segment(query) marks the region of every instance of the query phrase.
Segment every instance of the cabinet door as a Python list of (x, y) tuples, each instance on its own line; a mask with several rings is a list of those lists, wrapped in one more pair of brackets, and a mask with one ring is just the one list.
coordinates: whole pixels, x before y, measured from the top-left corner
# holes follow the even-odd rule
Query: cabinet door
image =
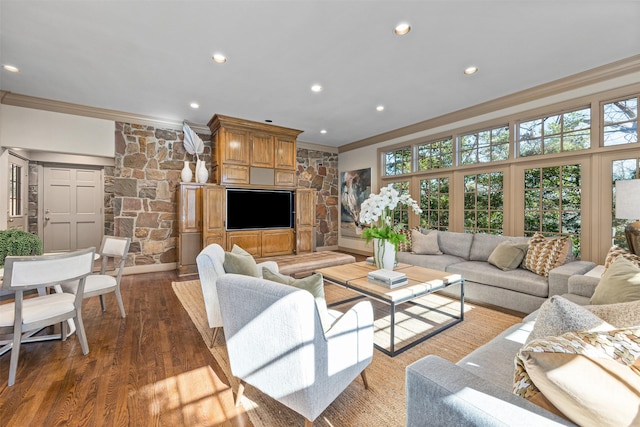
[(253, 133), (251, 136), (251, 166), (257, 167), (270, 168), (274, 168), (274, 143), (272, 135)]
[(202, 231), (202, 185), (181, 183), (179, 191), (179, 201), (178, 205), (179, 211), (179, 230), (181, 233), (194, 232), (198, 232)]
[(225, 203), (225, 188), (220, 186), (206, 185), (203, 189), (203, 230), (202, 237), (203, 247), (213, 243), (217, 243), (226, 249), (225, 228), (226, 208)]
[(292, 138), (277, 136), (275, 138), (275, 168), (280, 169), (286, 169), (295, 170), (296, 166), (296, 140)]
[(315, 221), (315, 206), (316, 192), (312, 189), (298, 189), (296, 192), (296, 253), (313, 252), (313, 237)]
[(234, 244), (239, 246), (250, 254), (255, 257), (262, 257), (262, 252), (261, 248), (262, 230), (251, 230), (249, 231), (235, 231), (227, 233), (227, 247), (231, 250)]
[(293, 238), (294, 234), (292, 229), (276, 229), (272, 230), (262, 230), (262, 257), (291, 254), (293, 252), (294, 240)]
[(226, 129), (222, 132), (221, 157), (221, 163), (230, 164), (249, 165), (249, 145), (248, 132), (231, 129)]

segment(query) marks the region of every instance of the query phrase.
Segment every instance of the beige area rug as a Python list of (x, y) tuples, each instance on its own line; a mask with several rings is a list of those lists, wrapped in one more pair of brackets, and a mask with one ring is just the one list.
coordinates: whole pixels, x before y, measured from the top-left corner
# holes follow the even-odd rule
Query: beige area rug
[[(373, 361), (366, 371), (370, 389), (365, 390), (359, 376), (315, 421), (314, 426), (405, 426), (405, 367), (428, 354), (435, 354), (454, 363), (510, 326), (520, 321), (520, 317), (465, 303), (465, 320), (434, 336), (393, 358), (387, 356), (378, 350), (374, 350)], [(303, 417), (247, 384), (241, 403), (254, 426), (295, 426), (304, 424)], [(208, 325), (199, 280), (172, 283), (173, 289), (206, 343), (210, 343), (211, 331)], [(229, 379), (235, 392), (238, 383), (231, 373), (223, 334), (218, 334), (215, 345), (210, 351)], [(381, 329), (375, 336), (384, 345), (384, 336), (388, 321), (382, 308), (376, 305), (376, 329)], [(334, 285), (326, 285), (326, 296), (329, 303), (343, 299), (348, 291)], [(430, 302), (445, 311), (459, 307), (459, 302), (435, 295), (435, 300)], [(406, 320), (405, 324), (412, 324), (418, 314), (415, 307), (408, 306), (409, 313), (400, 314)], [(415, 326), (401, 327), (401, 333), (409, 333)], [(424, 326), (416, 333), (422, 333), (431, 326)], [(432, 318), (430, 323), (437, 324), (438, 318)]]

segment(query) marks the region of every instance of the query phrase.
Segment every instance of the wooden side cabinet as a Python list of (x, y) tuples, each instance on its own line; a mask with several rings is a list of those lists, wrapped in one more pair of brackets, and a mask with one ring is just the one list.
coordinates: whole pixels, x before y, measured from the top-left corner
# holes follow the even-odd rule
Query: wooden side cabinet
[(211, 244), (216, 243), (220, 245), (224, 248), (226, 243), (225, 227), (226, 209), (226, 191), (225, 187), (209, 184), (204, 186), (202, 191), (203, 197), (203, 216), (204, 220), (202, 234), (202, 248)]
[(197, 273), (196, 258), (202, 247), (202, 192), (204, 184), (188, 183), (181, 183), (178, 192), (178, 229), (179, 233), (178, 244), (178, 275), (181, 276)]
[(297, 189), (295, 197), (296, 205), (296, 254), (305, 253), (314, 251), (313, 245), (315, 218), (315, 211), (316, 191), (313, 189)]

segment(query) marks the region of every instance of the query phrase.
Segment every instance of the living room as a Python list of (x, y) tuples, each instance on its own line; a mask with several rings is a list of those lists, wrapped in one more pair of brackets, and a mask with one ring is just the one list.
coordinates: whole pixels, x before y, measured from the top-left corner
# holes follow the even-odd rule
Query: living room
[[(126, 295), (130, 323), (138, 320), (136, 310), (147, 310), (153, 281), (161, 281), (168, 290), (162, 290), (150, 305), (163, 305), (165, 299), (174, 300), (168, 275), (173, 274), (178, 264), (177, 205), (176, 192), (185, 160), (195, 167), (195, 158), (184, 149), (183, 123), (185, 119), (205, 142), (200, 159), (210, 166), (215, 155), (210, 129), (205, 125), (216, 113), (257, 121), (274, 118), (274, 124), (305, 130), (298, 138), (296, 162), (297, 185), (324, 190), (316, 205), (315, 250), (348, 252), (361, 258), (371, 254), (372, 249), (362, 238), (344, 232), (341, 211), (342, 175), (349, 171), (369, 170), (372, 193), (389, 184), (405, 190), (416, 200), (437, 201), (433, 206), (427, 202), (421, 215), (408, 212), (405, 218), (409, 229), (418, 226), (445, 231), (474, 233), (481, 232), (511, 236), (532, 236), (536, 225), (544, 224), (546, 236), (569, 235), (579, 259), (602, 265), (613, 242), (625, 246), (624, 227), (629, 221), (615, 218), (614, 181), (640, 178), (640, 159), (637, 135), (637, 103), (640, 92), (640, 59), (638, 55), (637, 5), (629, 2), (594, 2), (577, 12), (573, 2), (563, 2), (553, 23), (563, 22), (581, 36), (565, 38), (566, 29), (555, 36), (566, 53), (560, 52), (540, 60), (528, 60), (530, 80), (513, 77), (520, 85), (498, 92), (478, 91), (477, 85), (489, 85), (482, 73), (497, 73), (495, 50), (480, 50), (492, 61), (481, 61), (478, 56), (461, 58), (478, 47), (474, 43), (462, 48), (464, 38), (456, 39), (452, 45), (462, 52), (447, 64), (448, 71), (457, 73), (452, 83), (442, 84), (444, 97), (422, 79), (412, 81), (424, 104), (433, 104), (431, 109), (413, 112), (391, 127), (389, 116), (396, 118), (405, 109), (387, 100), (386, 111), (374, 111), (368, 122), (347, 118), (335, 119), (335, 126), (321, 124), (319, 120), (341, 114), (341, 108), (332, 105), (334, 112), (314, 110), (336, 91), (343, 93), (356, 110), (363, 110), (362, 103), (344, 88), (336, 89), (325, 79), (322, 93), (309, 93), (295, 102), (309, 117), (296, 123), (291, 117), (283, 117), (291, 109), (271, 110), (240, 109), (228, 96), (212, 94), (202, 96), (182, 85), (190, 76), (177, 78), (181, 91), (202, 104), (197, 115), (192, 115), (190, 106), (175, 113), (166, 101), (157, 102), (156, 110), (117, 107), (99, 101), (99, 95), (107, 88), (129, 95), (130, 86), (121, 87), (115, 74), (103, 82), (93, 80), (93, 71), (85, 71), (86, 82), (77, 77), (73, 82), (55, 81), (52, 76), (38, 78), (66, 93), (82, 92), (83, 96), (53, 95), (15, 80), (30, 77), (31, 71), (21, 64), (13, 46), (23, 46), (18, 29), (32, 12), (36, 21), (43, 18), (44, 11), (34, 12), (35, 2), (28, 2), (22, 11), (16, 2), (2, 1), (3, 38), (2, 65), (13, 62), (22, 69), (17, 74), (2, 70), (0, 117), (0, 174), (7, 177), (12, 155), (27, 161), (29, 202), (27, 216), (28, 230), (42, 236), (46, 227), (45, 187), (48, 167), (63, 165), (98, 171), (100, 183), (98, 233), (127, 235), (133, 239), (122, 285), (131, 288)], [(431, 39), (420, 35), (422, 21), (435, 26), (433, 17), (440, 13), (448, 18), (437, 24), (449, 27), (454, 21), (445, 22), (458, 13), (462, 22), (471, 23), (478, 6), (460, 3), (450, 9), (442, 2), (430, 2), (435, 9), (411, 9), (417, 5), (392, 6), (386, 2), (379, 2), (385, 6), (371, 7), (378, 23), (387, 14), (391, 26), (402, 18), (412, 22), (412, 30), (406, 35), (411, 47), (400, 47), (404, 36), (392, 35), (392, 28), (383, 29), (400, 50), (421, 51)], [(556, 209), (545, 206), (546, 217), (527, 205), (534, 190), (530, 183), (536, 173), (567, 183), (557, 190), (561, 195), (579, 193), (579, 201), (572, 200), (573, 206)], [(524, 138), (526, 132), (545, 120), (568, 124), (558, 138), (578, 142), (578, 146), (565, 143), (556, 149), (553, 137), (536, 152), (535, 141)], [(164, 61), (140, 64), (122, 53), (133, 69), (153, 73), (166, 68), (169, 75), (182, 68), (198, 69), (199, 65), (179, 62), (180, 51), (172, 43)], [(209, 360), (211, 356), (197, 333), (195, 337), (183, 337), (180, 346), (162, 337), (181, 335), (177, 327), (166, 324), (167, 330), (150, 336), (149, 340), (158, 340), (176, 352), (181, 346), (199, 346), (197, 360)], [(176, 23), (163, 13), (155, 26), (144, 22), (143, 28), (161, 33), (189, 32), (194, 26), (185, 23), (195, 14), (192, 3), (178, 15), (186, 21), (175, 28)], [(87, 301), (85, 319), (96, 329), (124, 330), (126, 325), (116, 316), (101, 324), (100, 317), (113, 315), (111, 307), (103, 314), (93, 301)], [(614, 48), (598, 40), (608, 34), (599, 18), (592, 18), (594, 14), (625, 21), (615, 25), (622, 33)], [(466, 139), (489, 140), (486, 147), (470, 144), (466, 157), (457, 157), (447, 165), (447, 148)], [(479, 199), (488, 178), (501, 184), (490, 186), (500, 205), (483, 206)], [(524, 51), (499, 49), (503, 56), (510, 52), (511, 62), (525, 51), (537, 49), (535, 35), (521, 40)], [(220, 81), (230, 77), (223, 67), (233, 65), (234, 58), (230, 51), (228, 64), (207, 63), (201, 66), (215, 73), (221, 71)], [(619, 106), (636, 110), (627, 119), (609, 123), (606, 118)], [(591, 57), (559, 71), (543, 64), (563, 64), (562, 57)], [(549, 6), (535, 1), (526, 3), (525, 10), (542, 20), (544, 15), (537, 9)], [(361, 2), (344, 2), (344, 15), (359, 16)], [(265, 99), (251, 92), (254, 82), (245, 88), (245, 103), (256, 104), (254, 99)], [(479, 64), (478, 73), (466, 76), (462, 71), (468, 60)], [(142, 88), (137, 96), (153, 99), (162, 88)], [(20, 366), (37, 366), (42, 360), (29, 359), (27, 347)], [(111, 347), (114, 336), (102, 331), (98, 342)], [(65, 28), (77, 35), (90, 32), (88, 27), (69, 27), (65, 18)], [(4, 386), (1, 396), (15, 396), (9, 399), (16, 406), (17, 392)], [(352, 70), (343, 70), (352, 86), (360, 90)], [(135, 17), (141, 18), (146, 5), (134, 2)], [(9, 224), (8, 208), (1, 208), (0, 224)], [(271, 98), (287, 98), (289, 90), (278, 86), (278, 95), (271, 94)], [(154, 321), (141, 313), (137, 331), (142, 334), (144, 322)], [(307, 2), (324, 13), (328, 15), (337, 9), (323, 9), (320, 2)], [(272, 18), (269, 7), (246, 3)], [(220, 5), (220, 16), (236, 11), (228, 4)], [(0, 191), (0, 202), (4, 207), (9, 197), (4, 186)], [(269, 50), (249, 36), (264, 51), (253, 59), (258, 63)], [(169, 316), (182, 317), (179, 306), (167, 310)], [(303, 82), (305, 90), (318, 76), (304, 76)], [(345, 123), (361, 132), (353, 134), (339, 128)], [(145, 375), (162, 377), (162, 373), (144, 368)], [(17, 406), (10, 408), (3, 403), (0, 412), (13, 413)], [(128, 331), (120, 340), (134, 340), (134, 331)], [(30, 374), (13, 387), (29, 387), (19, 383), (33, 381)], [(188, 317), (179, 323), (186, 328), (193, 327)], [(186, 420), (208, 424), (196, 415)], [(221, 33), (234, 31), (218, 23)], [(491, 139), (506, 128), (506, 137)], [(623, 136), (615, 140), (606, 138), (609, 133)], [(497, 80), (509, 80), (506, 70)], [(328, 126), (328, 134), (320, 134), (321, 126)], [(133, 49), (134, 43), (113, 50)], [(506, 147), (507, 156), (501, 159), (501, 148)], [(222, 386), (220, 393), (230, 394), (231, 390)], [(73, 358), (83, 358), (76, 347)], [(195, 362), (180, 361), (187, 364), (195, 370)], [(133, 25), (137, 20), (128, 18), (125, 23)], [(207, 26), (198, 19), (197, 29)], [(546, 39), (540, 44), (548, 47), (551, 43)], [(205, 98), (216, 99), (215, 107)], [(511, 23), (512, 34), (519, 24)], [(457, 156), (465, 149), (456, 146)], [(432, 68), (420, 63), (422, 71)], [(446, 205), (438, 205), (438, 200), (447, 200)], [(263, 31), (271, 25), (263, 25), (257, 28)], [(276, 36), (283, 37), (289, 26)], [(136, 351), (130, 343), (126, 351)], [(174, 89), (167, 89), (176, 100)], [(576, 45), (582, 40), (588, 47)], [(55, 365), (65, 372), (66, 366)], [(538, 195), (546, 194), (538, 187)], [(141, 382), (137, 392), (145, 388)], [(508, 73), (516, 73), (513, 66)]]

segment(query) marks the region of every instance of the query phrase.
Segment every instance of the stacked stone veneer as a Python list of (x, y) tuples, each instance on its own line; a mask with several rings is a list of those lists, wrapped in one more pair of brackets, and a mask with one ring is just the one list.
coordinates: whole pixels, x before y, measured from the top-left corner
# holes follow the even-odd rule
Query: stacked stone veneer
[(339, 209), (338, 188), (339, 183), (338, 166), (338, 154), (336, 153), (304, 149), (297, 149), (297, 186), (303, 188), (311, 188), (316, 189), (316, 225), (315, 236), (317, 248), (338, 246)]
[[(115, 166), (105, 168), (105, 234), (132, 238), (127, 265), (142, 265), (177, 262), (177, 190), (180, 180), (180, 173), (186, 159), (191, 161), (192, 170), (195, 170), (195, 160), (184, 149), (182, 132), (170, 129), (161, 129), (149, 126), (116, 122), (115, 141)], [(209, 135), (200, 135), (205, 144), (204, 153), (200, 156), (210, 167), (211, 155), (211, 143)]]

